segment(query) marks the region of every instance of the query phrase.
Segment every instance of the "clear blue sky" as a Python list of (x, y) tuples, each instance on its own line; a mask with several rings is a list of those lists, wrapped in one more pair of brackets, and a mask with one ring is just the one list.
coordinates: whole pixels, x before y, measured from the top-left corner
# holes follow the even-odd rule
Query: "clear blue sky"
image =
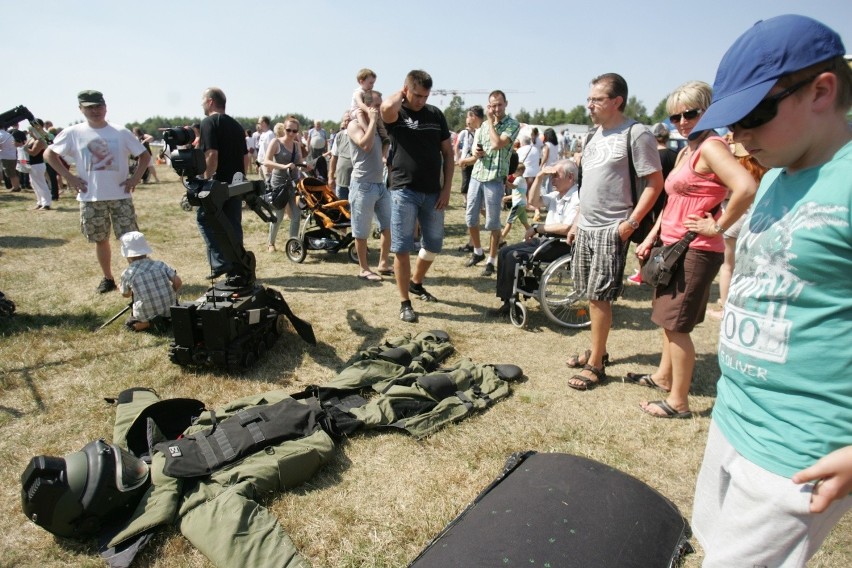
[[(508, 92), (509, 112), (555, 107), (567, 110), (585, 102), (590, 78), (605, 72), (615, 71), (626, 77), (631, 91), (650, 111), (677, 85), (696, 78), (712, 84), (718, 62), (733, 40), (758, 20), (784, 13), (799, 13), (819, 19), (838, 31), (852, 54), (852, 3), (848, 0), (722, 0), (686, 3), (660, 0), (539, 1), (533, 2), (438, 0), (415, 2), (384, 0), (353, 2), (322, 0), (264, 2), (236, 1), (125, 2), (120, 0), (44, 0), (40, 2), (3, 2), (0, 6), (0, 47), (6, 69), (0, 94), (0, 112), (24, 103), (35, 115), (63, 126), (80, 119), (75, 93), (84, 89), (103, 90), (108, 104), (108, 119), (121, 124), (154, 116), (201, 116), (200, 95), (207, 86), (221, 86), (228, 98), (227, 113), (241, 117), (297, 112), (312, 118), (337, 119), (348, 106), (360, 67), (371, 67), (379, 76), (375, 87), (386, 94), (399, 89), (408, 70), (422, 67), (434, 77), (434, 89), (489, 91), (498, 87)], [(485, 103), (485, 95), (463, 95), (466, 105)], [(452, 97), (433, 95), (429, 101), (444, 109)]]

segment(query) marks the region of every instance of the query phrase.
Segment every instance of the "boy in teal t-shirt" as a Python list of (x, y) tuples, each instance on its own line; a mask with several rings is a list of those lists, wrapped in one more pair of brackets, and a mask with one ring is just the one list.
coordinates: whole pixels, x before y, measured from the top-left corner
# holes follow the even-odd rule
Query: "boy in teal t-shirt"
[(716, 76), (713, 101), (691, 135), (727, 125), (741, 144), (763, 165), (773, 169), (763, 178), (750, 215), (738, 241), (736, 265), (722, 322), (719, 349), (720, 379), (707, 446), (697, 483), (692, 526), (705, 552), (704, 566), (804, 566), (852, 503), (852, 349), (848, 346), (852, 328), (852, 135), (845, 116), (852, 103), (852, 72), (843, 57), (845, 50), (839, 35), (819, 22), (802, 16), (786, 15), (759, 22), (737, 40), (722, 59)]

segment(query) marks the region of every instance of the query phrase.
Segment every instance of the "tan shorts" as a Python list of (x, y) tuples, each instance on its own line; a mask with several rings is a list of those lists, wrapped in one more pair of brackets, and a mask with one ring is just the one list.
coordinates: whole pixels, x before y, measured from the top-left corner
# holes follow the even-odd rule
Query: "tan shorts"
[(117, 200), (84, 202), (80, 202), (81, 233), (92, 243), (104, 241), (108, 239), (111, 224), (116, 238), (118, 238), (126, 232), (138, 230), (134, 206), (131, 198)]

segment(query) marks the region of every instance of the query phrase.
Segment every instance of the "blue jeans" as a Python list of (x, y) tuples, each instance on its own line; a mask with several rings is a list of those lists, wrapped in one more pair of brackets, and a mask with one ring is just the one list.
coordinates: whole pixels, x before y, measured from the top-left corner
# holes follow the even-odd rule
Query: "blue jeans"
[[(209, 263), (212, 271), (222, 274), (234, 272), (238, 268), (227, 260), (223, 252), (229, 247), (228, 242), (222, 242), (223, 235), (225, 228), (217, 229), (212, 220), (208, 219), (202, 205), (197, 210), (197, 223), (202, 237), (207, 247)], [(232, 197), (223, 203), (222, 210), (226, 220), (234, 231), (236, 240), (234, 244), (237, 248), (236, 253), (242, 248), (243, 234), (241, 223), (242, 209), (242, 200), (238, 197)]]
[(384, 230), (390, 228), (391, 212), (391, 199), (390, 194), (383, 183), (361, 183), (353, 180), (350, 184), (349, 198), (351, 213), (351, 224), (353, 236), (357, 239), (367, 239), (370, 235), (374, 212), (378, 222), (379, 229)]
[(422, 248), (433, 253), (441, 252), (444, 234), (444, 210), (437, 210), (435, 206), (439, 197), (439, 193), (428, 194), (405, 188), (391, 190), (392, 203), (391, 218), (391, 251), (395, 253), (400, 252), (406, 253), (414, 250), (414, 234), (418, 220), (420, 225)]
[(502, 199), (504, 195), (504, 184), (502, 180), (494, 180), (483, 182), (471, 178), (467, 194), (467, 200), (465, 220), (468, 228), (478, 227), (481, 209), (484, 201), (486, 214), (485, 231), (499, 231), (502, 227), (500, 217), (502, 206)]

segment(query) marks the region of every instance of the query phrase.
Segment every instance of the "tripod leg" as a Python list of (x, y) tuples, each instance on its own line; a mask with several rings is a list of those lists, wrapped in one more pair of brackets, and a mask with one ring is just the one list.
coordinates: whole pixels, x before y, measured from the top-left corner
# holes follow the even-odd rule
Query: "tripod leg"
[(132, 300), (131, 303), (126, 306), (118, 313), (99, 327), (92, 331), (98, 331), (108, 326), (120, 317), (129, 310), (131, 309), (132, 305)]

